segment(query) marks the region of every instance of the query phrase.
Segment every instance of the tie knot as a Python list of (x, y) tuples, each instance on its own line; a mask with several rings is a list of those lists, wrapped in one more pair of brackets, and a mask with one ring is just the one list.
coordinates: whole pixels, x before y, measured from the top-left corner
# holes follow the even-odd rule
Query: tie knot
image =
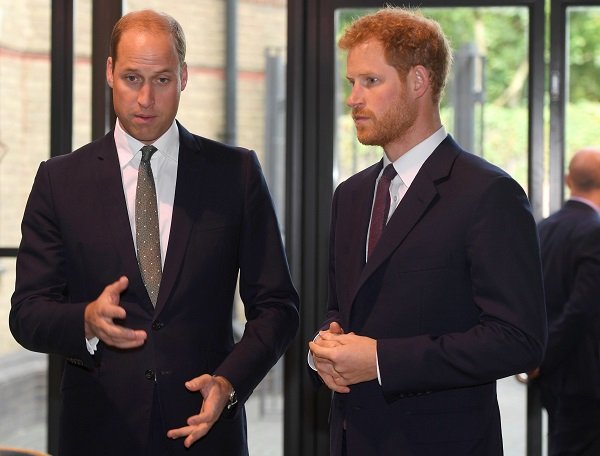
[(141, 148), (142, 155), (142, 159), (140, 159), (144, 162), (149, 162), (152, 156), (157, 150), (156, 146), (150, 145), (146, 145)]
[(397, 173), (393, 165), (391, 163), (387, 165), (383, 171), (381, 178), (386, 180), (390, 182), (397, 174)]

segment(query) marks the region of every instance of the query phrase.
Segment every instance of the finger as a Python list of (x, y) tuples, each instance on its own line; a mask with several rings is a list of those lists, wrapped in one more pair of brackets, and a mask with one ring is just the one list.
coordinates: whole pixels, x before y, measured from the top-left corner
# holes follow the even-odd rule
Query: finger
[(332, 322), (329, 327), (329, 331), (336, 334), (343, 334), (344, 332), (341, 326), (338, 322)]
[(321, 331), (319, 334), (321, 338), (318, 342), (329, 341), (337, 341), (341, 340), (346, 337), (344, 334), (340, 334), (334, 333), (327, 331)]
[(186, 388), (191, 391), (199, 391), (206, 387), (211, 384), (210, 383), (215, 381), (212, 376), (207, 374), (204, 374), (200, 376), (190, 380), (185, 383)]
[(103, 305), (101, 304), (98, 305), (96, 310), (98, 317), (99, 317), (106, 321), (108, 325), (117, 326), (113, 322), (114, 319), (120, 320), (124, 320), (126, 317), (126, 310), (117, 303), (115, 306), (110, 300)]
[(333, 372), (335, 371), (333, 362), (327, 359), (323, 358), (313, 355), (313, 359), (318, 370), (320, 370), (319, 369)]
[(331, 348), (327, 347), (325, 347), (314, 342), (309, 342), (309, 347), (314, 356), (315, 356), (326, 359), (331, 360), (331, 356), (329, 356), (331, 351)]
[(319, 374), (324, 382), (329, 389), (336, 392), (341, 393), (349, 393), (351, 389), (347, 386), (338, 384), (333, 376), (325, 374), (323, 375)]
[(119, 348), (133, 348), (138, 347), (144, 344), (147, 338), (147, 333), (142, 330), (127, 330), (126, 334), (120, 334), (115, 340), (115, 345)]
[(140, 346), (144, 344), (148, 334), (142, 330), (135, 330), (116, 325), (111, 322), (103, 324), (99, 327), (100, 339), (109, 344), (110, 345), (120, 348), (132, 348)]
[(105, 291), (110, 292), (108, 293), (119, 295), (127, 289), (128, 285), (128, 278), (125, 276), (121, 276), (118, 280), (112, 283), (105, 287)]
[(186, 437), (191, 434), (192, 430), (192, 426), (186, 426), (180, 428), (172, 429), (167, 432), (167, 437), (173, 439), (181, 438), (182, 437)]
[(193, 427), (193, 431), (187, 437), (184, 442), (184, 447), (189, 448), (198, 440), (206, 435), (212, 426), (207, 424), (201, 424)]
[(318, 338), (320, 339), (315, 340), (314, 343), (322, 347), (326, 347), (331, 348), (342, 345), (337, 340), (333, 340)]

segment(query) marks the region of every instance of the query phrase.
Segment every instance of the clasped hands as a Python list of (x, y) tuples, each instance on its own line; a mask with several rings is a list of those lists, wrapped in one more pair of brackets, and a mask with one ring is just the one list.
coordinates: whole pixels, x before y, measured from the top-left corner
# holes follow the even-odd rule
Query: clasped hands
[[(116, 324), (113, 320), (123, 320), (126, 316), (126, 311), (120, 304), (120, 295), (128, 288), (128, 279), (124, 276), (106, 286), (98, 298), (86, 306), (84, 315), (85, 337), (89, 339), (97, 337), (108, 345), (124, 349), (136, 348), (144, 344), (147, 338), (147, 333), (142, 330), (135, 330)], [(189, 417), (186, 426), (168, 431), (167, 437), (174, 439), (185, 437), (184, 445), (187, 449), (195, 442), (208, 433), (223, 411), (228, 401), (233, 388), (230, 382), (223, 377), (204, 374), (185, 383), (186, 388), (193, 392), (200, 392), (203, 397), (202, 407), (199, 414)]]
[(376, 379), (377, 375), (376, 357), (377, 341), (371, 338), (350, 333), (346, 334), (337, 322), (332, 322), (327, 330), (321, 331), (314, 341), (309, 342), (309, 348), (313, 356), (314, 364), (319, 375), (326, 385), (333, 391), (340, 393), (349, 393), (351, 385)]

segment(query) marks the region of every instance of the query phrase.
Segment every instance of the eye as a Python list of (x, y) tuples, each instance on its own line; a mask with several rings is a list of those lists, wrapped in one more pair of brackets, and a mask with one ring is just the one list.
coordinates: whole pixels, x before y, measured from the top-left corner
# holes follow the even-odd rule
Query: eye
[(139, 81), (139, 79), (137, 75), (133, 74), (128, 74), (124, 76), (124, 78), (127, 82), (134, 83)]
[(164, 85), (168, 84), (170, 80), (168, 77), (160, 77), (157, 79), (159, 84)]
[(377, 84), (379, 81), (380, 80), (376, 77), (365, 77), (364, 81), (364, 85), (368, 87)]

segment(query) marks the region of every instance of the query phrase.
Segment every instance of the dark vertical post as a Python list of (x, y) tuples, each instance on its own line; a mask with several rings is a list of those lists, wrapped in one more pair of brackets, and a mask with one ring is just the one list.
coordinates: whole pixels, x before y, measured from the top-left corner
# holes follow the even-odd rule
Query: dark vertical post
[(542, 417), (541, 394), (539, 386), (534, 381), (527, 386), (527, 407), (526, 411), (527, 415), (526, 436), (526, 456), (542, 456)]
[[(286, 160), (286, 245), (289, 254), (291, 270), (302, 300), (300, 330), (296, 339), (286, 354), (284, 388), (285, 407), (284, 412), (284, 455), (289, 456), (323, 456), (329, 453), (328, 413), (331, 394), (325, 386), (317, 389), (307, 372), (307, 341), (313, 338), (318, 325), (324, 316), (327, 296), (328, 244), (329, 218), (333, 180), (332, 126), (333, 118), (333, 59), (330, 53), (334, 51), (326, 45), (333, 35), (333, 15), (321, 16), (321, 10), (329, 4), (318, 0), (289, 0), (288, 5), (288, 34)], [(330, 51), (325, 57), (319, 53)]]
[(550, 72), (549, 76), (550, 92), (550, 132), (549, 147), (550, 151), (549, 160), (549, 207), (550, 213), (557, 211), (562, 205), (564, 198), (565, 146), (565, 119), (567, 96), (567, 88), (566, 81), (567, 77), (566, 56), (565, 48), (567, 43), (566, 16), (566, 6), (564, 0), (552, 0), (550, 14), (550, 25), (552, 32), (552, 38), (550, 42)]
[[(74, 27), (73, 6), (73, 0), (52, 0), (51, 5), (51, 110), (50, 156), (56, 156), (71, 152), (72, 142), (72, 119), (73, 83), (73, 31)], [(64, 362), (61, 357), (50, 354), (48, 372), (48, 409), (47, 444), (48, 452), (52, 454), (58, 454), (58, 432), (60, 409), (60, 395), (59, 386)]]
[(226, 65), (225, 110), (225, 122), (224, 143), (232, 145), (236, 145), (237, 139), (237, 123), (236, 119), (237, 109), (237, 0), (227, 0), (226, 7)]
[(92, 15), (92, 130), (92, 139), (98, 139), (114, 126), (116, 119), (112, 104), (111, 91), (106, 82), (106, 61), (109, 54), (110, 37), (113, 26), (122, 15), (122, 0), (105, 0), (93, 2)]

